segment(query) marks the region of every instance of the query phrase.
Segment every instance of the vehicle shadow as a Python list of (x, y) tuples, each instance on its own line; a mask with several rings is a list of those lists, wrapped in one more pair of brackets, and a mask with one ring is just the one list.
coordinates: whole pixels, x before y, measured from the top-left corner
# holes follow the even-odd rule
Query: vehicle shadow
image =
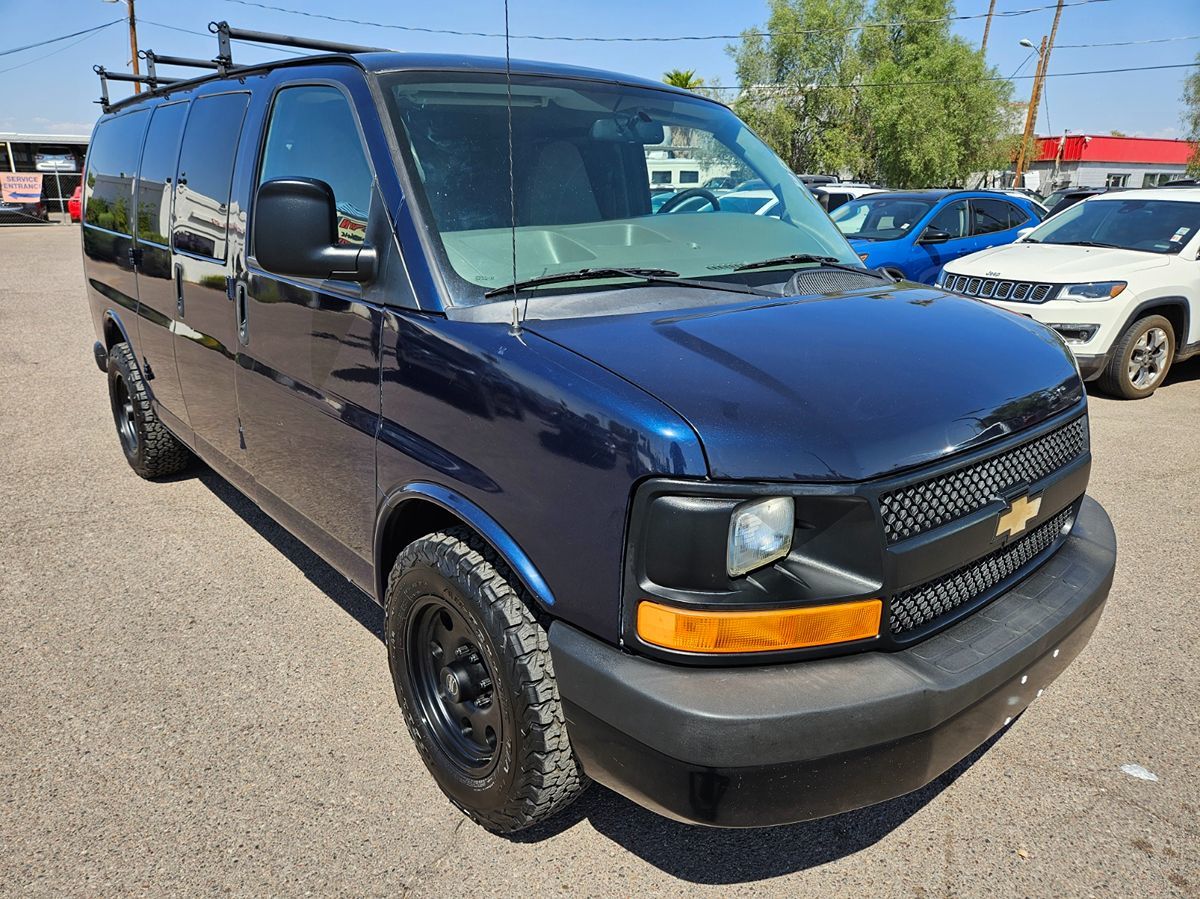
[[(1010, 724), (941, 776), (919, 790), (880, 804), (819, 820), (780, 827), (731, 830), (688, 825), (662, 817), (601, 786), (593, 785), (578, 801), (546, 823), (505, 837), (514, 843), (535, 844), (555, 837), (586, 820), (596, 831), (653, 866), (681, 880), (704, 885), (730, 885), (754, 882), (812, 868), (854, 854), (876, 843), (903, 824), (961, 776), (1006, 733)], [(195, 477), (233, 512), (295, 565), (305, 577), (378, 639), (384, 639), (382, 610), (320, 557), (273, 520), (223, 478), (205, 466), (200, 465), (179, 477)]]
[(195, 477), (234, 513), (296, 566), (306, 578), (379, 640), (384, 642), (384, 619), (383, 610), (318, 555), (262, 511), (231, 484), (211, 469), (196, 462), (195, 467), (179, 477)]

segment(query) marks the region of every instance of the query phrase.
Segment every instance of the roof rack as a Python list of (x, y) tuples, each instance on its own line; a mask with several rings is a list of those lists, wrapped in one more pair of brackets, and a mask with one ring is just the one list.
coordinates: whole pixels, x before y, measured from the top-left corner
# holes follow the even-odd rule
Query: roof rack
[(147, 62), (147, 75), (119, 72), (111, 72), (99, 65), (92, 67), (101, 80), (101, 96), (98, 102), (106, 114), (113, 107), (108, 94), (108, 81), (130, 82), (148, 85), (153, 93), (159, 86), (172, 85), (188, 79), (162, 76), (157, 73), (157, 65), (199, 68), (213, 71), (223, 77), (236, 68), (233, 61), (231, 42), (237, 41), (326, 52), (351, 54), (369, 52), (380, 52), (383, 48), (304, 38), (289, 35), (232, 28), (227, 21), (209, 22), (208, 30), (218, 38), (218, 55), (212, 60), (198, 59), (157, 54), (151, 50), (139, 52), (138, 56)]
[(232, 40), (329, 52), (354, 53), (379, 52), (382, 48), (296, 37), (289, 35), (232, 28), (227, 21), (209, 22), (208, 30), (217, 36), (219, 49), (216, 61), (232, 68), (233, 63), (231, 45)]

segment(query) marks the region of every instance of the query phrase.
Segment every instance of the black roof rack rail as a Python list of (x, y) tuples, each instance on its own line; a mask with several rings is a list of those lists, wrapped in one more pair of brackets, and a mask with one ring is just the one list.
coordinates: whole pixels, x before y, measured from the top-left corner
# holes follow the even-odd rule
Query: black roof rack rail
[(227, 21), (209, 22), (209, 31), (217, 36), (219, 49), (216, 62), (225, 67), (231, 67), (233, 63), (231, 45), (232, 40), (329, 52), (351, 53), (378, 52), (385, 48), (373, 47), (312, 39), (283, 34), (263, 32), (233, 28)]
[(220, 70), (221, 66), (217, 61), (179, 57), (157, 54), (152, 49), (138, 52), (139, 57), (145, 61), (148, 75), (152, 78), (157, 78), (156, 65), (166, 65), (183, 67), (200, 68), (211, 70)]
[(165, 77), (158, 74), (157, 65), (166, 65), (214, 70), (220, 78), (236, 70), (260, 67), (256, 65), (235, 67), (232, 58), (231, 41), (240, 41), (280, 47), (291, 47), (322, 52), (350, 54), (384, 51), (380, 48), (234, 28), (225, 21), (209, 22), (209, 31), (218, 37), (218, 54), (214, 59), (208, 60), (162, 55), (149, 50), (137, 55), (147, 63), (147, 75), (111, 72), (98, 65), (92, 67), (101, 80), (101, 96), (98, 102), (106, 114), (114, 107), (108, 93), (108, 81), (134, 82), (149, 85), (151, 94), (160, 87), (187, 81), (200, 80), (209, 76), (196, 76), (192, 78)]
[(110, 111), (111, 105), (108, 94), (108, 81), (127, 82), (146, 84), (153, 90), (160, 85), (174, 84), (185, 79), (158, 76), (154, 74), (140, 75), (122, 72), (112, 72), (99, 65), (94, 65), (93, 70), (99, 76), (101, 85), (101, 97), (99, 102), (104, 112)]

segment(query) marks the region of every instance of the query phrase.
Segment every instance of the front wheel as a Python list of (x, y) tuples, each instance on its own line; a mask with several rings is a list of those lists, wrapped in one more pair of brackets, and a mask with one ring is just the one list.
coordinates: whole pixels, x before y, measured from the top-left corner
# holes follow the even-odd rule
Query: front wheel
[(1123, 399), (1138, 399), (1150, 396), (1164, 382), (1174, 356), (1175, 336), (1171, 323), (1164, 316), (1152, 315), (1134, 322), (1118, 340), (1100, 380), (1100, 385), (1105, 392)]
[(107, 364), (108, 382), (113, 417), (124, 454), (129, 464), (139, 476), (148, 479), (174, 474), (186, 468), (191, 460), (191, 453), (159, 420), (152, 407), (149, 394), (135, 356), (128, 343), (120, 342), (113, 345), (109, 351)]
[(464, 529), (453, 528), (418, 539), (402, 551), (391, 572), (385, 602), (387, 650), (395, 689), (405, 720), (425, 764), (445, 794), (474, 821), (495, 832), (513, 832), (544, 821), (575, 799), (587, 784), (570, 747), (550, 655), (547, 635), (517, 586), (489, 546)]

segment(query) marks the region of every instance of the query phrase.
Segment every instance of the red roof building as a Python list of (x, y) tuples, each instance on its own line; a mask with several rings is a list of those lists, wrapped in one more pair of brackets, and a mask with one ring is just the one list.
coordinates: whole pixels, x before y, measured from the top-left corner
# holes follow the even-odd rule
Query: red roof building
[(1185, 177), (1186, 166), (1196, 151), (1196, 145), (1184, 140), (1098, 135), (1067, 134), (1062, 136), (1038, 137), (1038, 154), (1030, 169), (1041, 183), (1036, 187), (1042, 192), (1069, 186), (1149, 187)]

